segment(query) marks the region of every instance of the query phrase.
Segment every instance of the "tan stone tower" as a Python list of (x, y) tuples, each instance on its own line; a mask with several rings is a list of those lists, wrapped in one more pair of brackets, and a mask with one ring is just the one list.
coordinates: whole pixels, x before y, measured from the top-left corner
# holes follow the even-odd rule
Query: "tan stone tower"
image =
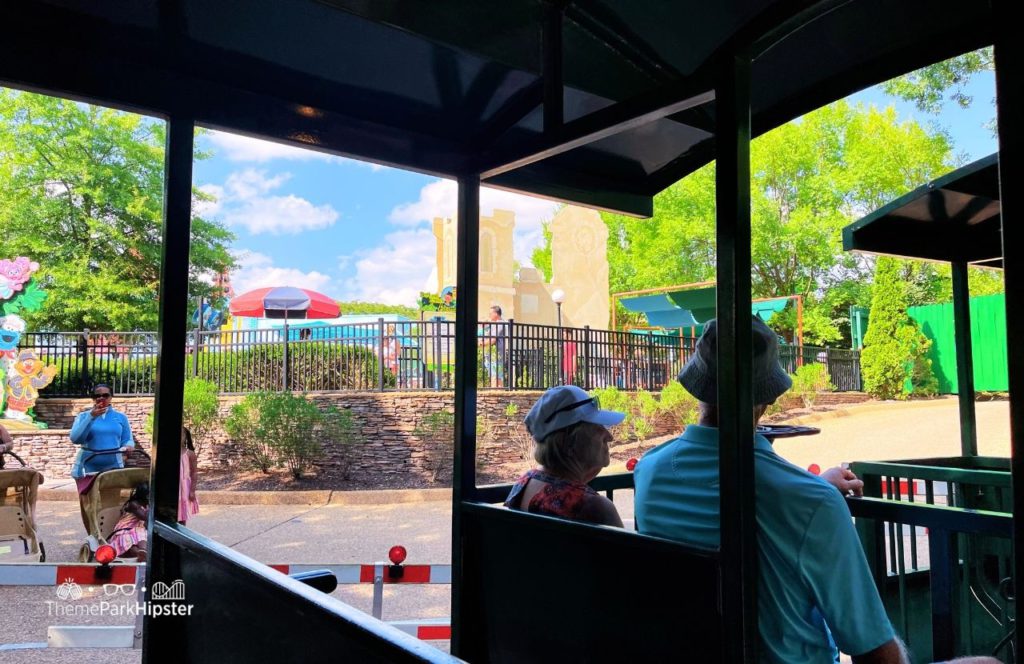
[(560, 210), (551, 222), (552, 242), (552, 272), (551, 289), (562, 289), (566, 295), (562, 308), (562, 324), (568, 327), (580, 327), (589, 326), (595, 329), (607, 329), (609, 322), (609, 267), (607, 259), (608, 230), (597, 211), (575, 206), (566, 206)]
[[(502, 308), (504, 319), (515, 317), (514, 258), (513, 245), (514, 213), (506, 210), (495, 209), (492, 216), (481, 216), (480, 226), (479, 291), (478, 320), (487, 320), (490, 307), (496, 304)], [(433, 232), (436, 238), (437, 276), (436, 292), (440, 293), (444, 287), (456, 285), (456, 235), (457, 227), (455, 218), (433, 218)]]

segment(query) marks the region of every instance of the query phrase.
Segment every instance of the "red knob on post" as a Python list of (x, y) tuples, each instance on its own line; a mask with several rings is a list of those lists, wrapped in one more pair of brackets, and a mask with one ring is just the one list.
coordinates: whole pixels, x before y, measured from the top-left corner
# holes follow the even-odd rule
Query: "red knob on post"
[(112, 546), (104, 544), (97, 548), (95, 555), (95, 560), (102, 565), (107, 565), (114, 561), (116, 557), (116, 552)]
[(399, 565), (405, 561), (407, 554), (406, 548), (400, 545), (395, 545), (389, 549), (388, 557), (392, 564)]

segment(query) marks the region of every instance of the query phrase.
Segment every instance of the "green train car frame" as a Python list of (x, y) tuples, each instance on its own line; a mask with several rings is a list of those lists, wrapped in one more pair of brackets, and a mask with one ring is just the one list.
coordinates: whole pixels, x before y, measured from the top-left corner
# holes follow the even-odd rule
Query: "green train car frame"
[[(730, 3), (605, 0), (396, 0), (366, 3), (361, 0), (116, 0), (19, 0), (0, 7), (6, 33), (0, 44), (0, 84), (151, 114), (168, 121), (152, 493), (150, 583), (183, 580), (201, 618), (149, 617), (144, 623), (143, 661), (494, 661), (757, 661), (756, 554), (753, 483), (750, 306), (750, 140), (754, 136), (866, 86), (964, 52), (995, 44), (1001, 183), (1021, 180), (1021, 134), (1021, 47), (1008, 0), (746, 0)], [(453, 508), (452, 654), (443, 653), (175, 523), (183, 379), (195, 126), (219, 129), (458, 180), (456, 427)], [(488, 185), (638, 216), (650, 216), (655, 194), (711, 160), (717, 161), (717, 305), (720, 334), (722, 536), (719, 550), (703, 551), (631, 533), (508, 512), (494, 506), (501, 489), (478, 487), (475, 480), (476, 334), (480, 185)], [(1006, 280), (1015, 513), (1024, 502), (1024, 400), (1024, 335), (1019, 226), (1001, 227)], [(556, 601), (538, 601), (529, 589), (544, 584), (573, 599), (578, 617)], [(864, 518), (884, 518), (891, 504), (863, 501)], [(1003, 213), (1012, 219), (1019, 187), (1002, 197)], [(629, 477), (606, 481), (626, 488)]]

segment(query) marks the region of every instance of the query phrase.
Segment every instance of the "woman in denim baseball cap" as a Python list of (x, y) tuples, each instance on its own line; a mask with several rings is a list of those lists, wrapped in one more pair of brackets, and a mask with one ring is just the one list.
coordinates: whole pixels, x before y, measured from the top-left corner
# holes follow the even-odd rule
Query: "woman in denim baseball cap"
[(601, 410), (597, 399), (580, 388), (569, 385), (550, 389), (535, 403), (525, 419), (525, 424), (535, 442), (534, 457), (540, 467), (529, 471), (519, 478), (505, 502), (507, 507), (532, 513), (620, 527), (622, 522), (613, 503), (587, 485), (610, 462), (609, 447), (612, 436), (606, 427), (620, 424), (626, 416), (621, 412)]

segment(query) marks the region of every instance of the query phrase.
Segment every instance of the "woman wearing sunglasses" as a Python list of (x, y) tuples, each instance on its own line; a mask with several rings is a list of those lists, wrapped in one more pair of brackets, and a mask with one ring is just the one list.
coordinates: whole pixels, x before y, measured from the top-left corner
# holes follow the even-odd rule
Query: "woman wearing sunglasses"
[(534, 457), (540, 467), (526, 472), (516, 483), (504, 504), (511, 509), (593, 523), (622, 527), (622, 522), (613, 503), (587, 485), (610, 462), (609, 447), (612, 436), (606, 427), (619, 424), (626, 418), (623, 412), (601, 410), (597, 400), (578, 387), (569, 385), (549, 389), (532, 407), (524, 422), (535, 442)]
[(124, 414), (113, 409), (111, 404), (113, 395), (112, 389), (107, 384), (99, 384), (94, 387), (92, 394), (93, 408), (78, 415), (75, 420), (70, 433), (72, 443), (81, 447), (72, 466), (71, 474), (74, 479), (107, 470), (124, 467), (123, 454), (96, 454), (100, 452), (125, 451), (135, 445), (128, 419)]

